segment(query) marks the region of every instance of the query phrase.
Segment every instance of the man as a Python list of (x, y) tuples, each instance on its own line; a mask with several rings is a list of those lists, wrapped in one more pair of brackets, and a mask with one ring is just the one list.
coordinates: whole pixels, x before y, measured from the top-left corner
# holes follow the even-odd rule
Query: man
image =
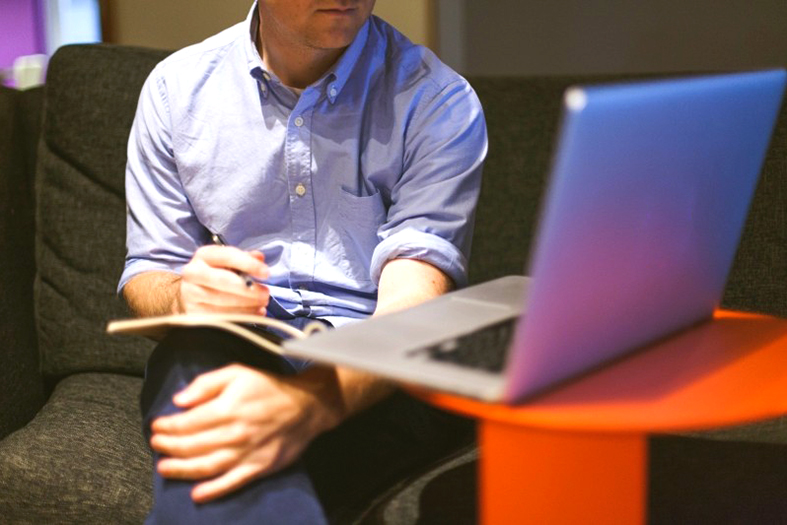
[[(129, 144), (127, 175), (128, 226), (126, 267), (118, 287), (138, 315), (199, 312), (265, 313), (299, 326), (315, 318), (334, 326), (413, 305), (464, 284), (486, 138), (482, 110), (470, 86), (423, 47), (415, 46), (384, 22), (371, 16), (374, 0), (259, 0), (245, 22), (171, 56), (156, 67), (143, 88)], [(375, 450), (374, 432), (391, 432), (378, 417), (388, 401), (368, 411), (371, 422), (354, 433), (342, 430), (367, 416), (352, 417), (391, 395), (393, 387), (380, 379), (355, 371), (274, 359), (221, 334), (196, 330), (175, 332), (158, 346), (148, 364), (142, 402), (146, 428), (157, 461), (151, 521), (259, 522), (261, 513), (276, 522), (318, 522), (326, 519), (318, 499), (330, 498), (329, 483), (310, 484), (321, 468), (338, 482), (353, 453), (365, 459), (362, 449), (349, 451), (338, 465), (328, 466), (340, 445)], [(419, 415), (382, 417), (395, 428), (419, 421), (392, 448), (439, 436), (434, 415), (422, 409)], [(211, 234), (221, 235), (231, 246), (210, 245)], [(397, 454), (376, 454), (382, 463)], [(239, 273), (256, 279), (249, 287)]]

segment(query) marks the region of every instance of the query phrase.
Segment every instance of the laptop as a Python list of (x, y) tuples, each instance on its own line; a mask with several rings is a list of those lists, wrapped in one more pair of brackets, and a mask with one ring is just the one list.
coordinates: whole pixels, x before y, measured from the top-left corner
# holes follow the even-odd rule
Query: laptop
[(572, 88), (565, 92), (558, 142), (529, 264), (529, 276), (507, 276), (450, 293), (409, 309), (283, 343), (286, 350), (297, 356), (368, 371), (394, 380), (487, 401), (515, 403), (644, 346), (710, 318), (721, 299), (781, 103), (785, 82), (785, 70), (764, 71)]

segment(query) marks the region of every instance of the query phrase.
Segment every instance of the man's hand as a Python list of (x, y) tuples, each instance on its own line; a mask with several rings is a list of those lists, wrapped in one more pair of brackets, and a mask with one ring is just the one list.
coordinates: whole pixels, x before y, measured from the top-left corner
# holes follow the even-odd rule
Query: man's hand
[(179, 291), (177, 309), (184, 313), (244, 313), (264, 315), (269, 299), (269, 291), (265, 286), (255, 282), (251, 287), (246, 286), (245, 280), (236, 272), (242, 272), (259, 279), (265, 279), (269, 276), (268, 267), (264, 263), (264, 255), (260, 252), (246, 252), (234, 247), (211, 245), (199, 248), (192, 259), (183, 269)]
[(225, 313), (246, 313), (264, 315), (269, 299), (269, 289), (258, 282), (247, 288), (245, 281), (237, 272), (242, 272), (257, 279), (266, 279), (270, 274), (261, 252), (246, 252), (234, 247), (208, 245), (199, 249), (188, 264), (184, 266), (182, 276), (170, 272), (154, 271), (143, 273), (132, 278), (125, 286), (123, 292), (128, 304), (136, 314), (142, 317), (180, 313), (206, 312)]
[(201, 375), (174, 397), (175, 404), (187, 410), (181, 413), (156, 419), (152, 424), (151, 447), (167, 457), (159, 461), (157, 468), (162, 477), (203, 481), (192, 488), (192, 498), (199, 503), (215, 499), (236, 490), (257, 477), (275, 472), (291, 463), (319, 433), (335, 426), (343, 419), (345, 410), (335, 370), (316, 367), (296, 377), (281, 378), (239, 365), (232, 365)]

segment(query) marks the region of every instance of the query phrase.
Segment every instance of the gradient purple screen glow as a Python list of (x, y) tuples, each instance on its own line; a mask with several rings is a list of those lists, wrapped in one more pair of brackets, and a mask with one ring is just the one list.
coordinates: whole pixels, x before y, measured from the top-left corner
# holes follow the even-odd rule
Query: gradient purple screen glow
[(3, 0), (0, 10), (0, 69), (6, 69), (11, 67), (15, 59), (20, 56), (41, 53), (45, 52), (43, 12), (40, 0)]

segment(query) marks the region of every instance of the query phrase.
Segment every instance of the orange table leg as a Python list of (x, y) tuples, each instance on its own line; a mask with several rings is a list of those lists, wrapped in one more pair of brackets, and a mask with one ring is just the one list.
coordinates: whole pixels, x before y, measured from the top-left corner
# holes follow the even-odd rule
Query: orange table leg
[(544, 430), (481, 420), (479, 424), (480, 460), (480, 515), (482, 524), (495, 525), (510, 523), (565, 524), (587, 523), (622, 524), (636, 524), (645, 522), (647, 478), (647, 437), (639, 433), (602, 433)]

